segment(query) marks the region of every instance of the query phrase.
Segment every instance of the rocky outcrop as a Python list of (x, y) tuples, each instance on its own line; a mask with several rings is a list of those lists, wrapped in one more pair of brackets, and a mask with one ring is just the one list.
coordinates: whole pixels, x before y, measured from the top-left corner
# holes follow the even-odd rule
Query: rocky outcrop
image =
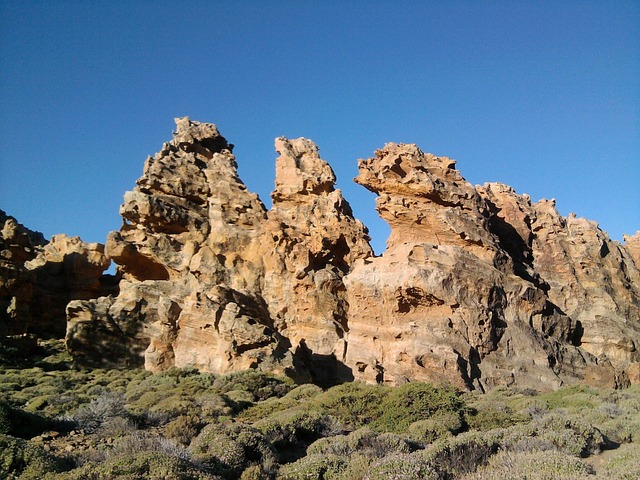
[(70, 300), (96, 298), (107, 293), (117, 293), (117, 284), (114, 279), (102, 273), (111, 265), (104, 254), (104, 246), (97, 243), (85, 243), (80, 238), (55, 235), (49, 243), (41, 233), (27, 229), (13, 218), (0, 211), (0, 222), (3, 226), (0, 236), (0, 299), (2, 303), (0, 323), (0, 335), (18, 335), (29, 333), (40, 336), (62, 338), (66, 331), (66, 305)]
[(104, 252), (104, 244), (83, 242), (79, 237), (71, 237), (62, 234), (54, 235), (49, 243), (40, 248), (35, 258), (25, 263), (25, 267), (33, 274), (33, 300), (30, 308), (32, 318), (29, 328), (30, 332), (42, 336), (64, 338), (66, 331), (66, 306), (71, 300), (96, 298), (109, 293), (117, 293), (117, 284), (113, 283), (114, 279), (102, 273), (111, 265)]
[(519, 196), (508, 187), (498, 184), (487, 184), (480, 189), (496, 212), (495, 216), (501, 224), (509, 227), (502, 232), (502, 238), (508, 238), (521, 246), (513, 255), (519, 255), (521, 251), (527, 260), (527, 267), (533, 269), (545, 283), (549, 300), (571, 319), (575, 326), (574, 343), (619, 370), (623, 370), (630, 364), (640, 362), (640, 272), (632, 259), (630, 252), (618, 243), (611, 240), (594, 222), (571, 215), (565, 218), (557, 212), (554, 200), (542, 200), (533, 205), (527, 196)]
[(638, 379), (640, 328), (639, 272), (629, 249), (610, 240), (593, 222), (559, 215), (551, 201), (530, 202), (530, 198), (496, 182), (475, 188), (460, 175), (451, 159), (423, 153), (416, 145), (388, 144), (371, 159), (360, 161), (357, 182), (378, 195), (377, 210), (392, 228), (385, 254), (375, 258), (368, 242), (368, 233), (335, 186), (335, 174), (308, 139), (276, 139), (276, 177), (272, 208), (268, 212), (255, 194), (250, 193), (238, 177), (232, 147), (213, 125), (184, 119), (177, 119), (177, 133), (154, 157), (149, 157), (135, 188), (124, 196), (122, 229), (109, 235), (105, 253), (117, 263), (122, 279), (119, 295), (68, 303), (67, 346), (79, 362), (127, 366), (142, 365), (151, 370), (189, 366), (218, 373), (254, 368), (324, 385), (354, 379), (391, 384), (414, 380), (447, 381), (467, 388), (484, 390), (514, 384), (545, 389), (579, 381), (616, 387)]
[[(125, 222), (119, 232), (111, 232), (107, 241), (107, 254), (116, 262), (123, 277), (118, 298), (103, 298), (94, 302), (72, 302), (68, 307), (68, 347), (79, 359), (122, 365), (142, 365), (151, 370), (159, 370), (174, 365), (192, 365), (205, 370), (222, 371), (252, 367), (276, 357), (276, 351), (287, 352), (272, 326), (266, 305), (258, 295), (262, 270), (259, 244), (260, 226), (266, 219), (266, 210), (257, 195), (250, 193), (238, 177), (232, 148), (212, 124), (200, 124), (185, 118), (177, 120), (177, 131), (172, 141), (164, 144), (161, 151), (146, 161), (143, 174), (133, 191), (127, 192), (120, 212)], [(95, 342), (101, 345), (116, 343), (120, 346), (116, 356), (86, 355)]]
[(349, 305), (349, 347), (346, 363), (355, 366), (355, 376), (364, 380), (397, 384), (416, 379), (426, 381), (444, 379), (461, 386), (483, 389), (516, 383), (523, 385), (557, 387), (563, 382), (583, 375), (584, 369), (593, 360), (588, 354), (569, 347), (576, 333), (574, 323), (550, 302), (540, 282), (520, 273), (525, 268), (516, 268), (514, 259), (500, 246), (500, 237), (491, 230), (492, 218), (489, 203), (454, 169), (455, 161), (423, 153), (414, 145), (387, 144), (373, 159), (359, 161), (360, 173), (355, 181), (378, 194), (377, 209), (392, 228), (386, 251), (381, 257), (358, 263), (346, 279)]
[(33, 278), (31, 273), (24, 265), (26, 261), (31, 260), (37, 255), (37, 249), (47, 243), (41, 233), (28, 230), (15, 219), (0, 209), (0, 336), (11, 335), (18, 335), (26, 333), (32, 317), (30, 308), (33, 290)]
[(343, 279), (357, 259), (373, 256), (366, 228), (360, 221), (354, 219), (350, 206), (335, 187), (335, 176), (329, 165), (319, 157), (317, 145), (306, 139), (289, 140), (279, 137), (275, 143), (276, 150), (280, 155), (277, 159), (275, 189), (272, 194), (273, 206), (268, 213), (262, 236), (264, 271), (262, 294), (276, 328), (287, 340), (299, 361), (312, 376), (310, 380), (322, 384), (332, 383), (336, 374), (346, 379), (353, 378), (344, 366), (347, 343), (345, 338), (348, 333), (348, 303)]
[[(68, 346), (81, 362), (107, 361), (121, 365), (143, 365), (151, 370), (188, 365), (219, 373), (255, 367), (288, 374), (302, 380), (334, 381), (337, 363), (344, 353), (345, 310), (342, 278), (355, 258), (371, 255), (364, 226), (353, 218), (348, 204), (334, 187), (335, 178), (328, 164), (319, 158), (317, 148), (311, 141), (278, 139), (275, 147), (282, 153), (278, 161), (274, 208), (268, 213), (257, 196), (249, 192), (237, 176), (236, 163), (230, 146), (213, 125), (177, 118), (177, 132), (158, 154), (149, 158), (135, 189), (126, 193), (121, 213), (126, 222), (120, 231), (109, 234), (106, 253), (116, 262), (123, 277), (118, 297), (86, 302), (73, 302), (69, 305)], [(120, 349), (117, 356), (89, 354), (91, 345), (117, 343)]]

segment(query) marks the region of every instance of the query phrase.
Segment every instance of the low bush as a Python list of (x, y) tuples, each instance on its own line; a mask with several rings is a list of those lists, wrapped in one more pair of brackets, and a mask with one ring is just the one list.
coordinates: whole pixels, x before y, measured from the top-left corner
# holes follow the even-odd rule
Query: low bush
[(26, 441), (4, 435), (0, 435), (0, 478), (8, 480), (18, 479), (25, 480), (40, 480), (44, 478), (46, 474), (63, 471), (63, 466), (62, 462), (46, 452), (42, 449), (33, 445)]
[(74, 413), (64, 418), (64, 420), (74, 423), (78, 427), (89, 433), (95, 432), (107, 422), (115, 418), (121, 418), (126, 419), (131, 417), (125, 407), (123, 395), (118, 393), (104, 393), (87, 404), (81, 407)]
[(127, 453), (111, 457), (104, 462), (96, 463), (88, 463), (81, 467), (55, 478), (62, 480), (93, 480), (114, 479), (118, 478), (136, 480), (165, 480), (169, 479), (192, 480), (217, 480), (222, 478), (201, 470), (185, 460), (167, 453), (144, 451), (143, 452)]
[(189, 445), (194, 437), (196, 437), (204, 425), (203, 424), (201, 419), (196, 415), (191, 414), (187, 415), (181, 415), (169, 422), (164, 428), (165, 436), (174, 440), (184, 445)]
[(257, 370), (249, 370), (241, 372), (232, 373), (216, 379), (213, 385), (220, 393), (227, 393), (233, 391), (244, 391), (250, 393), (252, 397), (252, 402), (262, 401), (272, 397), (282, 397), (291, 390), (292, 385), (284, 380)]
[(348, 463), (346, 459), (340, 456), (328, 454), (310, 454), (294, 462), (285, 465), (280, 468), (277, 477), (278, 480), (324, 479), (329, 480), (341, 478), (348, 478), (341, 476), (347, 468)]
[(380, 415), (371, 422), (371, 427), (378, 430), (398, 433), (407, 431), (410, 424), (430, 417), (437, 413), (446, 412), (461, 415), (464, 405), (458, 390), (449, 386), (443, 386), (437, 387), (431, 384), (416, 382), (411, 382), (392, 389), (384, 396), (380, 405)]
[(480, 466), (486, 464), (491, 456), (498, 451), (503, 432), (499, 431), (482, 432), (473, 431), (463, 433), (451, 438), (443, 438), (430, 445), (424, 450), (414, 453), (421, 458), (444, 478), (456, 478), (461, 475), (473, 472)]
[(535, 451), (537, 452), (500, 452), (492, 458), (488, 464), (472, 474), (461, 477), (462, 480), (503, 480), (507, 478), (513, 478), (533, 480), (581, 480), (594, 474), (593, 469), (582, 462), (576, 457), (555, 451), (545, 452)]
[(515, 413), (507, 404), (486, 401), (479, 407), (469, 411), (465, 417), (465, 420), (469, 429), (485, 431), (497, 428), (505, 428), (517, 424), (524, 423), (530, 420), (531, 416), (520, 413)]
[(317, 397), (314, 402), (322, 411), (328, 412), (342, 423), (346, 429), (354, 430), (371, 423), (380, 416), (380, 405), (388, 390), (386, 387), (375, 385), (370, 385), (359, 382), (352, 382), (333, 387)]
[(365, 478), (369, 480), (386, 480), (390, 479), (399, 480), (413, 480), (417, 479), (428, 480), (438, 480), (443, 478), (424, 458), (416, 453), (412, 454), (397, 454), (386, 456), (379, 460), (369, 465), (366, 472)]
[(239, 424), (213, 424), (205, 427), (198, 436), (194, 438), (188, 450), (193, 460), (210, 471), (231, 478), (237, 478), (246, 469), (252, 466), (259, 466), (262, 473), (269, 471), (276, 462), (276, 453), (259, 430)]
[(411, 439), (417, 442), (430, 443), (440, 438), (452, 436), (462, 431), (464, 425), (460, 414), (456, 412), (439, 412), (424, 420), (419, 420), (408, 426), (408, 433)]
[(623, 480), (637, 480), (639, 473), (638, 462), (640, 458), (640, 445), (636, 444), (621, 445), (610, 457), (603, 467), (600, 473), (603, 478)]
[(365, 427), (346, 435), (340, 435), (319, 439), (308, 447), (307, 454), (333, 455), (349, 457), (356, 453), (360, 455), (375, 458), (380, 458), (390, 454), (408, 453), (415, 449), (413, 445), (405, 438), (399, 435), (390, 433), (378, 433)]

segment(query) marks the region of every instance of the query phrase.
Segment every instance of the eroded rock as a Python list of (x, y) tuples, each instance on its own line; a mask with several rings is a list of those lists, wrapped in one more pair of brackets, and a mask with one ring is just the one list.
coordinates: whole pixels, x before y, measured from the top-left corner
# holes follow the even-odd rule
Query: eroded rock
[(118, 295), (68, 304), (67, 345), (79, 362), (125, 366), (142, 365), (151, 370), (190, 366), (217, 373), (255, 368), (325, 385), (352, 379), (391, 384), (413, 381), (448, 381), (463, 387), (483, 390), (513, 384), (547, 389), (578, 381), (616, 387), (637, 379), (639, 330), (638, 269), (633, 260), (633, 238), (627, 248), (611, 241), (592, 221), (560, 217), (551, 201), (532, 202), (501, 183), (474, 187), (461, 176), (451, 159), (423, 153), (416, 145), (388, 144), (370, 159), (361, 161), (357, 182), (379, 195), (376, 208), (391, 227), (387, 251), (380, 257), (373, 256), (366, 227), (356, 219), (335, 184), (335, 175), (311, 140), (276, 138), (276, 176), (272, 210), (267, 211), (257, 196), (248, 191), (239, 178), (232, 148), (213, 125), (193, 121), (179, 118), (173, 140), (146, 161), (142, 177), (124, 199), (122, 228), (108, 236), (106, 251), (123, 277)]
[(0, 335), (12, 335), (30, 333), (40, 336), (62, 338), (66, 331), (66, 305), (70, 300), (95, 298), (108, 293), (117, 292), (117, 284), (102, 273), (111, 265), (104, 253), (104, 246), (98, 243), (85, 243), (80, 238), (55, 235), (49, 243), (41, 233), (29, 230), (0, 210), (0, 221), (3, 225), (0, 241), (0, 300), (2, 304), (0, 326)]

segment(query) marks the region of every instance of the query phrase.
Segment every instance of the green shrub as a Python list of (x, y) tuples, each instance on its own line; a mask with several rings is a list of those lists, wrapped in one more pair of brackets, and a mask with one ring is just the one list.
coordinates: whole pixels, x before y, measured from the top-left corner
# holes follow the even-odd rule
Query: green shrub
[(574, 416), (566, 416), (562, 414), (550, 414), (531, 423), (536, 430), (538, 436), (552, 441), (559, 450), (578, 456), (587, 456), (601, 451), (605, 441), (601, 432), (578, 417)]
[(197, 397), (198, 414), (204, 419), (217, 419), (221, 417), (227, 417), (233, 415), (233, 410), (226, 399), (222, 396), (216, 393), (212, 393), (207, 391)]
[(189, 445), (194, 437), (199, 433), (203, 426), (201, 419), (196, 415), (191, 414), (187, 415), (181, 415), (169, 422), (164, 428), (165, 435), (167, 438), (171, 438), (184, 445)]
[(231, 390), (224, 393), (223, 396), (229, 406), (231, 406), (233, 412), (238, 413), (252, 406), (254, 401), (255, 397), (253, 393), (245, 390)]
[(431, 443), (439, 438), (451, 436), (460, 432), (463, 428), (463, 422), (459, 413), (443, 411), (436, 413), (429, 418), (424, 420), (419, 420), (409, 425), (408, 430), (411, 439), (418, 442)]
[(502, 403), (487, 403), (481, 404), (481, 408), (468, 412), (465, 419), (469, 429), (476, 430), (485, 431), (497, 428), (505, 428), (517, 424), (526, 422), (531, 418), (527, 415), (516, 413), (507, 405)]
[(321, 395), (316, 398), (314, 403), (319, 406), (322, 410), (329, 413), (336, 418), (348, 429), (356, 429), (369, 424), (375, 420), (380, 414), (380, 405), (384, 397), (388, 391), (387, 387), (375, 385), (370, 385), (359, 382), (353, 382), (336, 386), (329, 389)]
[(251, 401), (253, 402), (265, 400), (272, 397), (282, 397), (292, 389), (291, 384), (284, 380), (257, 370), (247, 370), (247, 371), (232, 373), (216, 379), (213, 386), (222, 393), (226, 393), (236, 390), (248, 392), (252, 396)]
[(602, 433), (611, 440), (618, 443), (629, 443), (631, 442), (640, 443), (640, 412), (635, 413), (626, 413), (615, 418), (607, 421), (598, 426)]
[(481, 465), (485, 464), (494, 453), (498, 451), (503, 432), (499, 431), (480, 432), (472, 431), (460, 434), (454, 437), (440, 439), (427, 447), (422, 451), (415, 452), (415, 455), (419, 455), (433, 470), (439, 472), (446, 478), (456, 478), (461, 475), (473, 472)]
[(431, 384), (416, 382), (412, 382), (393, 389), (383, 397), (380, 407), (380, 415), (370, 423), (373, 429), (398, 433), (406, 432), (410, 424), (430, 417), (437, 413), (446, 412), (461, 415), (464, 405), (460, 397), (460, 392), (451, 386), (441, 386), (437, 387)]
[(12, 410), (10, 406), (4, 401), (0, 400), (0, 434), (9, 434), (11, 430), (11, 418)]
[(365, 477), (369, 480), (386, 480), (390, 479), (397, 480), (413, 480), (417, 479), (430, 480), (437, 480), (442, 478), (432, 466), (419, 455), (415, 454), (393, 454), (382, 458), (369, 466)]
[(465, 480), (503, 480), (507, 478), (513, 478), (535, 480), (580, 480), (594, 473), (591, 467), (585, 464), (575, 457), (557, 451), (543, 452), (537, 451), (535, 452), (500, 452), (492, 458), (487, 466), (483, 467), (473, 474), (461, 477)]
[(246, 420), (253, 421), (270, 416), (276, 412), (290, 409), (302, 404), (313, 402), (315, 398), (323, 392), (321, 388), (312, 384), (305, 384), (294, 388), (282, 397), (272, 397), (264, 401), (256, 403), (245, 409), (240, 414), (241, 418)]
[(40, 448), (33, 445), (26, 441), (4, 435), (0, 435), (0, 478), (10, 480), (16, 479), (27, 480), (41, 480), (48, 472), (58, 472), (62, 471), (62, 464), (54, 457), (50, 455)]
[(602, 468), (601, 473), (604, 478), (624, 480), (638, 480), (638, 459), (640, 459), (640, 445), (637, 444), (621, 445), (612, 455)]
[(240, 476), (240, 480), (271, 480), (273, 477), (271, 473), (267, 471), (260, 465), (252, 465), (244, 470)]
[(278, 480), (326, 479), (327, 480), (341, 478), (341, 473), (345, 471), (347, 467), (347, 461), (342, 457), (336, 455), (326, 454), (310, 454), (294, 462), (282, 466), (277, 476)]
[(348, 457), (356, 453), (369, 457), (380, 458), (390, 454), (408, 453), (413, 449), (411, 444), (402, 436), (390, 433), (378, 433), (365, 427), (353, 432), (348, 435), (340, 435), (319, 439), (308, 447), (307, 454), (334, 455)]
[(597, 392), (592, 388), (585, 385), (576, 385), (567, 387), (542, 394), (538, 397), (538, 400), (545, 402), (549, 409), (553, 410), (560, 408), (575, 413), (581, 410), (594, 408), (594, 403), (597, 403)]
[(185, 460), (166, 453), (146, 451), (119, 455), (100, 463), (90, 463), (56, 478), (63, 480), (83, 480), (114, 479), (119, 478), (135, 480), (165, 480), (169, 479), (192, 480), (212, 480), (221, 478), (202, 471)]
[(223, 434), (216, 435), (207, 435), (207, 441), (196, 438), (190, 448), (191, 455), (193, 459), (208, 470), (220, 475), (237, 477), (245, 467), (246, 459), (244, 449), (239, 443)]
[(189, 448), (192, 459), (211, 471), (232, 478), (237, 478), (243, 470), (252, 465), (259, 465), (263, 472), (269, 469), (269, 466), (275, 463), (275, 453), (262, 434), (256, 429), (238, 424), (213, 424), (205, 427), (198, 436), (194, 438)]
[(283, 445), (300, 442), (311, 443), (322, 436), (326, 436), (333, 433), (334, 423), (333, 419), (327, 415), (317, 411), (313, 411), (292, 409), (291, 411), (279, 412), (270, 417), (256, 422), (253, 426), (263, 433), (269, 442), (275, 445)]

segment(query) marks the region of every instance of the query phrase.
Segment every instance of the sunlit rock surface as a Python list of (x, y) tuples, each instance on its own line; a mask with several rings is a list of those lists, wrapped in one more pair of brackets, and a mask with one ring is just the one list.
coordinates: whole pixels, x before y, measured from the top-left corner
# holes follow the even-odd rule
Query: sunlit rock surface
[(270, 211), (239, 179), (232, 147), (212, 124), (178, 119), (174, 138), (146, 161), (142, 176), (122, 204), (123, 227), (107, 237), (106, 255), (117, 263), (121, 278), (119, 294), (92, 300), (77, 300), (68, 304), (67, 346), (79, 363), (142, 367), (152, 370), (190, 366), (217, 373), (254, 368), (324, 385), (355, 379), (390, 384), (412, 381), (448, 381), (466, 388), (483, 390), (514, 384), (546, 389), (577, 381), (611, 387), (639, 381), (640, 299), (636, 241), (632, 236), (625, 247), (612, 240), (591, 221), (560, 217), (552, 201), (535, 202), (496, 182), (476, 188), (464, 180), (452, 159), (423, 153), (416, 145), (387, 144), (370, 159), (360, 161), (357, 182), (378, 195), (377, 210), (392, 228), (385, 254), (373, 256), (366, 227), (353, 217), (350, 206), (335, 187), (335, 175), (311, 140), (276, 138), (276, 176)]

